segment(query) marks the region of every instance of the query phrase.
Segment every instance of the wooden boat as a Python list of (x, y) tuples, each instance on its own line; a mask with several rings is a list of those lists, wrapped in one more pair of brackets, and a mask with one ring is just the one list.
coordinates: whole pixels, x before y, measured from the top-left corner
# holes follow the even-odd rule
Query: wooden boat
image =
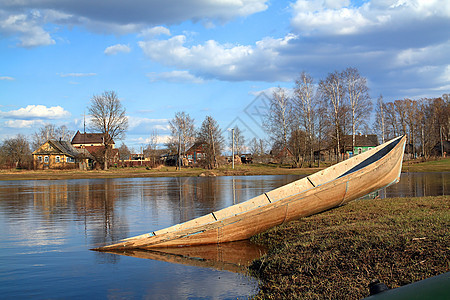
[(189, 246), (220, 243), (243, 240), (277, 225), (302, 217), (318, 213), (336, 207), (390, 185), (399, 181), (404, 151), (406, 136), (402, 136), (378, 146), (368, 151), (301, 179), (246, 201), (174, 226), (122, 240), (114, 244), (94, 249), (100, 251), (134, 249), (146, 249)]

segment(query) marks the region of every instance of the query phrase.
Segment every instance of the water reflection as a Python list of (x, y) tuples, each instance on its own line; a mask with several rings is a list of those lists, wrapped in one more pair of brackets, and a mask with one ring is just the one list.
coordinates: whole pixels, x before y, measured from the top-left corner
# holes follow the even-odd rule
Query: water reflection
[(450, 172), (430, 172), (428, 173), (402, 173), (401, 175), (400, 182), (380, 191), (380, 197), (384, 198), (401, 197), (416, 197), (431, 196), (446, 195), (450, 194)]
[(146, 259), (156, 260), (185, 265), (192, 266), (211, 268), (233, 272), (246, 274), (248, 265), (255, 259), (259, 258), (267, 252), (266, 248), (254, 244), (249, 241), (239, 241), (219, 244), (186, 247), (164, 248), (156, 248), (152, 250), (133, 249), (127, 250), (109, 251), (108, 253)]

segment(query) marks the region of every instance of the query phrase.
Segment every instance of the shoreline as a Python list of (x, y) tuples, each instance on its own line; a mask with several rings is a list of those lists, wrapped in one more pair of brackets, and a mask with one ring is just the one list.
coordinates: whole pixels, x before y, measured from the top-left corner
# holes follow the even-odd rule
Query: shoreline
[[(319, 168), (294, 168), (287, 166), (264, 164), (251, 164), (247, 165), (237, 165), (234, 170), (229, 166), (221, 167), (217, 169), (211, 170), (189, 167), (178, 170), (174, 167), (159, 166), (158, 168), (148, 169), (144, 167), (110, 168), (109, 170), (91, 170), (87, 171), (73, 170), (0, 170), (0, 180), (51, 180), (84, 179), (109, 178), (135, 178), (158, 177), (189, 177), (206, 176), (210, 177), (221, 176), (245, 176), (268, 175), (307, 175), (312, 174), (329, 166), (329, 164)], [(450, 158), (424, 162), (412, 161), (403, 162), (402, 172), (450, 172)]]

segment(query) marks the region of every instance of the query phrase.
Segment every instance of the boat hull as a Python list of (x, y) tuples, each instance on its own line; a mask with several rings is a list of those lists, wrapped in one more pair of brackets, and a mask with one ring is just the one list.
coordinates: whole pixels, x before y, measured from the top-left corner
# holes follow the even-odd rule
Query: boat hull
[(243, 240), (277, 225), (296, 219), (318, 213), (341, 205), (397, 182), (400, 176), (406, 137), (400, 137), (331, 167), (249, 200), (181, 224), (147, 234), (123, 240), (115, 244), (98, 248), (94, 250), (129, 249), (149, 249), (167, 247), (178, 247), (222, 243)]

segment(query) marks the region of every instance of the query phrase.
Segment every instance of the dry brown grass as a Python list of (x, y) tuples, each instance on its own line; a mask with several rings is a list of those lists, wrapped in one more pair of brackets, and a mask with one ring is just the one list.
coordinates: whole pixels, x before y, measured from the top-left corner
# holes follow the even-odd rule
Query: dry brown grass
[(255, 237), (254, 241), (270, 246), (269, 253), (252, 264), (251, 271), (261, 279), (260, 291), (254, 299), (360, 299), (369, 295), (368, 284), (375, 278), (393, 288), (443, 273), (449, 271), (450, 235), (450, 196), (417, 198), (398, 198), (356, 201), (337, 209), (289, 223), (272, 229)]

